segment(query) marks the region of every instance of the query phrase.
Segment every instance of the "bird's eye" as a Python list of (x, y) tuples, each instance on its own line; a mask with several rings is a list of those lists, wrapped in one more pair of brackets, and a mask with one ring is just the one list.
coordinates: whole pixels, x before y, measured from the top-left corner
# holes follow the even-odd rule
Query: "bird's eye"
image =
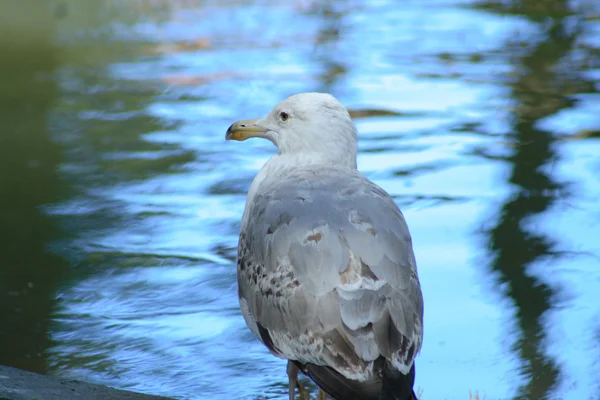
[(282, 121), (287, 121), (290, 117), (288, 113), (284, 112), (280, 112), (279, 116)]

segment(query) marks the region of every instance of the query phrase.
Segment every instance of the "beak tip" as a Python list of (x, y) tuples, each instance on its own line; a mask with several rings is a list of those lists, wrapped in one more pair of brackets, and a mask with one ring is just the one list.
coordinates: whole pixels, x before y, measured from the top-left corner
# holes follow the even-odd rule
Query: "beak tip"
[(233, 132), (233, 128), (234, 124), (233, 124), (231, 125), (230, 125), (226, 132), (225, 136), (225, 140), (230, 140)]
[(242, 141), (252, 137), (264, 137), (265, 129), (260, 127), (255, 124), (257, 120), (240, 120), (230, 125), (226, 132), (225, 136), (225, 140), (229, 140)]

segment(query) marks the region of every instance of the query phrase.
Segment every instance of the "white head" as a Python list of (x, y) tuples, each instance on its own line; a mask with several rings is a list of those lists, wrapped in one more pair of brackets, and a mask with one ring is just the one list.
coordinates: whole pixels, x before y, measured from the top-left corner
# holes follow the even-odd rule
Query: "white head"
[(231, 125), (226, 134), (226, 140), (243, 140), (253, 137), (266, 138), (276, 145), (281, 155), (290, 155), (301, 156), (306, 155), (305, 159), (317, 162), (338, 164), (356, 168), (357, 142), (357, 133), (356, 128), (346, 108), (331, 95), (322, 93), (301, 93), (289, 97), (274, 107), (265, 118), (254, 120), (244, 120), (238, 121)]

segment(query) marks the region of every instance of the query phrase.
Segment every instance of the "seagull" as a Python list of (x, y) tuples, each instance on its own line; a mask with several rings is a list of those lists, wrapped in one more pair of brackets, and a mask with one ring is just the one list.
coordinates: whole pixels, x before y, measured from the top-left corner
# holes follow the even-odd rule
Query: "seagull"
[(423, 336), (423, 300), (410, 233), (402, 213), (390, 195), (357, 171), (357, 130), (347, 109), (329, 93), (300, 93), (287, 98), (273, 108), (265, 118), (236, 121), (226, 131), (226, 140), (242, 141), (251, 138), (267, 139), (277, 147), (278, 153), (269, 159), (255, 177), (248, 193), (239, 236), (237, 263), (238, 293), (241, 312), (249, 329), (275, 356), (286, 359), (289, 382), (289, 399), (294, 400), (296, 387), (302, 395), (308, 393), (298, 382), (299, 371), (311, 378), (322, 391), (335, 400), (414, 400), (415, 358), (421, 348)]

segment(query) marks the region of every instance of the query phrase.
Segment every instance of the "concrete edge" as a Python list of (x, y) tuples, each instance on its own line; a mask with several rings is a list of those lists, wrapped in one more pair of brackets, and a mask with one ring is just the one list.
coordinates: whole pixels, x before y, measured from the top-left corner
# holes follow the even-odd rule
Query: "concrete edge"
[(116, 389), (105, 386), (69, 379), (34, 373), (10, 367), (0, 365), (0, 400), (67, 400), (71, 399), (94, 400), (175, 400), (170, 398)]

